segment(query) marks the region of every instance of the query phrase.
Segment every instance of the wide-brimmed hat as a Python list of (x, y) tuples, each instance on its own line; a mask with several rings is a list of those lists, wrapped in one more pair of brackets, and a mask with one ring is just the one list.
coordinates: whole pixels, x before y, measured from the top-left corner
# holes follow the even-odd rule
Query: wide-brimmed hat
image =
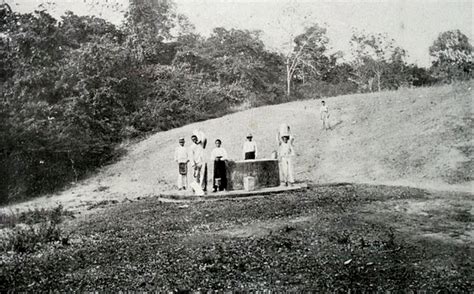
[(245, 137), (248, 138), (252, 138), (253, 137), (251, 133), (250, 133)]
[(184, 137), (180, 137), (179, 140), (179, 142), (184, 142), (185, 140), (185, 138)]

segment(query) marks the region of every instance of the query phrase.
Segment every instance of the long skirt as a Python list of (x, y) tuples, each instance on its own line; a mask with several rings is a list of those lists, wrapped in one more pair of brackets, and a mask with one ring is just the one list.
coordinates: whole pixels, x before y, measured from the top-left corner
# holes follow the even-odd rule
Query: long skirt
[(203, 191), (206, 191), (207, 189), (207, 163), (204, 163), (204, 164), (197, 166), (194, 167), (194, 171), (193, 176), (194, 180), (200, 185)]
[(218, 189), (220, 191), (224, 191), (222, 190), (227, 189), (226, 166), (226, 162), (222, 160), (217, 160), (215, 161), (214, 162), (214, 168), (213, 187), (214, 189)]
[(178, 163), (179, 169), (179, 174), (182, 175), (187, 175), (187, 163)]

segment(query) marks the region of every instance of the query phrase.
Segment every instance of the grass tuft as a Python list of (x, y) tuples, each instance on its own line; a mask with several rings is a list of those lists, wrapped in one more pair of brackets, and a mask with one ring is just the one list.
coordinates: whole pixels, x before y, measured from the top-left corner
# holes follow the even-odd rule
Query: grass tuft
[(28, 253), (35, 252), (45, 244), (53, 242), (59, 242), (64, 245), (68, 244), (69, 236), (64, 234), (60, 227), (60, 223), (67, 217), (73, 217), (72, 212), (66, 210), (60, 205), (52, 209), (39, 209), (29, 210), (18, 214), (14, 213), (8, 214), (1, 214), (0, 220), (2, 231), (0, 243), (0, 251), (5, 252), (13, 251), (19, 253)]

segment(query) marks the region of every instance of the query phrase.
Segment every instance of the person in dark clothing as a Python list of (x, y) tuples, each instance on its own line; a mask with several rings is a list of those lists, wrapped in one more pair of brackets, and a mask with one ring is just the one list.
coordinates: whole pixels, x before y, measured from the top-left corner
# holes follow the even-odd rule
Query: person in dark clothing
[(211, 159), (214, 163), (213, 188), (213, 192), (226, 190), (227, 188), (226, 165), (226, 161), (228, 157), (226, 150), (222, 146), (221, 148), (222, 143), (220, 139), (215, 140), (216, 147), (211, 151)]

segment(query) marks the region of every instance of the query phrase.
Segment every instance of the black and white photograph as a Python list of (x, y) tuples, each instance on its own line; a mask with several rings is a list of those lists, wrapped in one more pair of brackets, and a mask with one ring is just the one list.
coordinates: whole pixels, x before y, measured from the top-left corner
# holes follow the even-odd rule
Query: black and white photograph
[(33, 292), (132, 292), (199, 293), (219, 292), (414, 293), (474, 293), (474, 95), (473, 0), (0, 0), (0, 293)]

